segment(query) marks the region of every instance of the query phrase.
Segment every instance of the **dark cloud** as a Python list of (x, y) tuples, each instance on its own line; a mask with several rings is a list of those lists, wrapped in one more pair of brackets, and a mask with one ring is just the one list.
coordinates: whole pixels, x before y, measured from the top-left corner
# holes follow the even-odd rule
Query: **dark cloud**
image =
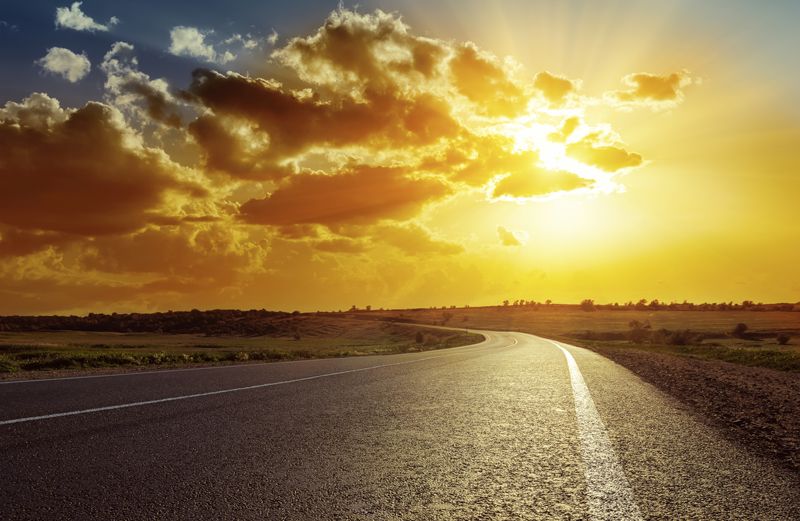
[[(211, 109), (218, 115), (238, 118), (250, 122), (269, 137), (269, 145), (261, 159), (272, 162), (300, 153), (315, 145), (340, 146), (353, 145), (396, 148), (428, 144), (457, 133), (459, 127), (450, 114), (449, 106), (442, 100), (430, 94), (424, 94), (411, 98), (399, 96), (397, 92), (383, 93), (369, 91), (364, 94), (364, 99), (340, 98), (330, 101), (323, 101), (312, 96), (286, 90), (275, 82), (258, 78), (251, 78), (232, 73), (225, 75), (209, 70), (199, 69), (194, 72), (194, 79), (188, 91), (189, 97)], [(218, 155), (211, 142), (204, 141), (208, 156)], [(218, 130), (224, 123), (218, 122)]]
[(0, 112), (0, 147), (4, 152), (0, 160), (0, 222), (14, 227), (90, 235), (131, 231), (143, 226), (159, 213), (162, 202), (169, 191), (201, 196), (205, 191), (198, 186), (179, 179), (173, 171), (174, 165), (160, 151), (136, 145), (134, 136), (125, 126), (120, 114), (110, 107), (92, 101), (79, 110), (65, 111), (53, 100), (44, 95), (34, 95), (20, 104), (8, 104)]
[(414, 217), (426, 203), (441, 198), (449, 193), (450, 189), (442, 180), (430, 177), (422, 178), (411, 177), (405, 169), (397, 168), (358, 166), (333, 175), (307, 173), (295, 174), (285, 183), (264, 199), (253, 199), (244, 204), (241, 209), (242, 218), (249, 223), (274, 225), (315, 224), (331, 225), (342, 224), (368, 224), (382, 219), (403, 220)]

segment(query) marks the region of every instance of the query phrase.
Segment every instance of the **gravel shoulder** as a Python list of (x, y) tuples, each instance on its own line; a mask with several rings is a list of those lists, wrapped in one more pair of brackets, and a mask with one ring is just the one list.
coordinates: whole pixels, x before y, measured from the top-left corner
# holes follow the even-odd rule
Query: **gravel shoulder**
[(691, 407), (733, 441), (744, 444), (762, 454), (775, 459), (800, 475), (800, 377), (797, 373), (756, 367), (751, 367), (715, 360), (702, 360), (649, 350), (597, 345), (577, 341), (577, 344), (592, 350), (627, 368), (646, 381)]

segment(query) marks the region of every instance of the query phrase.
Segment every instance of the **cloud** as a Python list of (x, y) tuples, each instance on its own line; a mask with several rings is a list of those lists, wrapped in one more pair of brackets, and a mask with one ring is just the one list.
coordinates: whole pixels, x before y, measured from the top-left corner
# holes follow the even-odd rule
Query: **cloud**
[(16, 257), (29, 255), (55, 245), (64, 245), (76, 239), (74, 236), (53, 232), (46, 232), (26, 230), (20, 230), (15, 228), (2, 226), (0, 224), (0, 258), (7, 257)]
[(370, 247), (369, 243), (363, 239), (355, 239), (348, 237), (337, 237), (312, 241), (313, 247), (317, 250), (330, 253), (338, 253), (359, 254), (368, 251)]
[(342, 93), (369, 90), (383, 92), (397, 90), (400, 85), (414, 89), (414, 82), (435, 77), (446, 51), (444, 44), (438, 41), (413, 35), (399, 16), (378, 10), (370, 14), (362, 14), (344, 9), (340, 7), (330, 15), (323, 25), (312, 36), (291, 38), (286, 46), (273, 52), (272, 57), (280, 63), (294, 70), (301, 80)]
[(620, 105), (634, 105), (638, 104), (651, 106), (656, 108), (673, 106), (684, 100), (683, 88), (698, 82), (691, 77), (687, 71), (682, 71), (666, 75), (659, 75), (647, 73), (635, 73), (624, 77), (622, 81), (628, 88), (627, 90), (617, 91), (607, 94), (608, 98)]
[(169, 86), (165, 80), (154, 79), (139, 70), (137, 58), (134, 51), (134, 46), (125, 42), (115, 42), (104, 56), (100, 68), (106, 75), (105, 87), (108, 100), (118, 108), (131, 113), (140, 120), (147, 120), (173, 127), (181, 126), (180, 108), (178, 102), (169, 91)]
[(581, 123), (580, 117), (574, 116), (565, 119), (562, 123), (561, 127), (556, 131), (549, 134), (548, 137), (550, 140), (563, 143), (567, 141), (579, 127)]
[[(586, 111), (598, 101), (577, 94), (581, 82), (547, 73), (530, 74), (510, 58), (497, 57), (474, 44), (417, 35), (399, 15), (378, 10), (366, 14), (339, 8), (314, 30), (294, 38), (241, 33), (223, 34), (188, 26), (174, 26), (171, 52), (218, 65), (246, 52), (259, 52), (281, 70), (271, 77), (196, 68), (187, 84), (171, 84), (142, 70), (133, 44), (114, 42), (98, 67), (106, 77), (102, 100), (73, 110), (42, 93), (0, 108), (0, 310), (87, 310), (100, 306), (137, 308), (261, 306), (264, 293), (289, 296), (268, 305), (300, 306), (305, 301), (332, 308), (364, 291), (410, 304), (435, 292), (442, 279), (481, 279), (481, 269), (473, 265), (475, 240), (455, 240), (446, 231), (516, 246), (528, 240), (524, 231), (454, 223), (463, 213), (484, 211), (487, 204), (508, 208), (561, 191), (604, 191), (628, 168), (642, 164), (644, 158), (628, 150), (606, 121), (588, 125)], [(668, 103), (672, 94), (657, 95), (642, 82), (631, 79), (630, 92), (612, 101), (649, 97), (647, 103)], [(333, 289), (320, 298), (315, 287), (323, 284)], [(551, 108), (569, 106), (569, 118)], [(673, 89), (675, 101), (682, 96), (681, 85)]]
[(45, 56), (35, 62), (46, 71), (60, 76), (72, 83), (78, 82), (90, 72), (91, 68), (91, 64), (85, 52), (77, 54), (68, 49), (59, 47), (51, 47)]
[(0, 222), (16, 228), (88, 235), (134, 231), (164, 213), (160, 211), (167, 194), (173, 192), (200, 198), (206, 191), (196, 184), (180, 177), (181, 169), (170, 161), (162, 151), (141, 146), (116, 109), (94, 101), (77, 110), (62, 109), (57, 101), (44, 94), (34, 94), (20, 103), (9, 102), (0, 111), (0, 148), (6, 151), (0, 164)]
[[(243, 229), (231, 229), (228, 223), (202, 223), (163, 227), (149, 227), (130, 234), (99, 237), (83, 247), (79, 260), (82, 269), (116, 273), (147, 274), (196, 279), (212, 279), (218, 282), (229, 281), (240, 271), (257, 271), (262, 268), (269, 247), (262, 241), (255, 240)], [(162, 262), (167, 257), (170, 262)]]
[(544, 71), (539, 73), (535, 76), (534, 83), (534, 87), (539, 90), (546, 99), (551, 103), (555, 105), (559, 105), (563, 103), (569, 95), (577, 91), (578, 86), (577, 82)]
[(473, 186), (482, 186), (500, 176), (519, 173), (536, 175), (536, 165), (539, 161), (539, 154), (534, 150), (515, 150), (514, 139), (501, 135), (490, 135), (486, 136), (464, 135), (458, 140), (451, 141), (443, 152), (424, 159), (418, 165), (420, 169), (446, 174), (454, 180)]
[(406, 253), (413, 255), (421, 255), (438, 254), (447, 255), (461, 253), (464, 249), (461, 245), (454, 242), (442, 240), (434, 237), (428, 229), (414, 223), (378, 225), (372, 232), (376, 239), (391, 245)]
[(404, 220), (414, 217), (426, 203), (441, 198), (450, 193), (450, 189), (442, 180), (434, 178), (413, 178), (404, 169), (384, 167), (354, 166), (333, 175), (309, 173), (296, 174), (265, 198), (249, 200), (241, 208), (242, 218), (248, 223), (273, 225), (318, 224), (330, 226), (344, 224), (367, 224), (381, 220)]
[(589, 165), (595, 166), (607, 172), (615, 172), (624, 168), (636, 167), (642, 164), (643, 160), (642, 156), (636, 153), (632, 153), (620, 147), (600, 142), (598, 134), (591, 134), (578, 141), (567, 145), (566, 150), (568, 156)]
[(508, 71), (504, 69), (497, 59), (487, 53), (481, 52), (473, 43), (465, 43), (456, 50), (455, 55), (450, 62), (450, 68), (457, 90), (477, 105), (480, 110), (495, 116), (513, 116), (519, 114), (526, 108), (529, 98), (522, 88), (514, 82)]
[(65, 7), (58, 7), (56, 10), (56, 19), (55, 23), (57, 28), (60, 27), (67, 28), (79, 31), (87, 31), (92, 32), (99, 31), (106, 32), (120, 21), (113, 15), (106, 24), (99, 23), (89, 16), (82, 12), (81, 8), (82, 2), (73, 2), (69, 8)]
[(503, 226), (497, 226), (497, 235), (502, 245), (511, 247), (524, 245), (527, 240), (527, 234), (523, 232), (509, 230)]
[(568, 191), (591, 186), (592, 182), (573, 173), (564, 171), (551, 171), (531, 166), (527, 172), (515, 172), (500, 179), (495, 185), (492, 191), (492, 197), (497, 198), (507, 197), (516, 198), (528, 198), (563, 191)]
[[(429, 144), (457, 133), (459, 127), (450, 114), (448, 105), (439, 98), (426, 94), (410, 98), (369, 92), (366, 99), (339, 98), (334, 102), (327, 102), (299, 91), (288, 91), (278, 82), (257, 78), (251, 78), (230, 72), (224, 75), (214, 71), (197, 69), (187, 95), (192, 99), (211, 109), (221, 118), (216, 125), (219, 131), (232, 131), (221, 116), (226, 116), (252, 122), (257, 130), (268, 135), (269, 145), (264, 151), (263, 160), (275, 162), (304, 152), (314, 146), (326, 145), (332, 147), (355, 145), (364, 147), (388, 149), (413, 145)], [(216, 153), (213, 142), (207, 141), (205, 150), (210, 157)]]
[(187, 56), (204, 60), (213, 63), (224, 64), (236, 59), (236, 55), (229, 51), (217, 51), (214, 47), (206, 41), (206, 37), (213, 31), (202, 31), (198, 28), (186, 26), (176, 26), (171, 29), (170, 34), (171, 44), (170, 42), (169, 52), (177, 56)]
[(0, 20), (0, 30), (7, 30), (11, 32), (15, 32), (19, 29), (17, 25), (13, 24), (10, 23), (4, 20)]

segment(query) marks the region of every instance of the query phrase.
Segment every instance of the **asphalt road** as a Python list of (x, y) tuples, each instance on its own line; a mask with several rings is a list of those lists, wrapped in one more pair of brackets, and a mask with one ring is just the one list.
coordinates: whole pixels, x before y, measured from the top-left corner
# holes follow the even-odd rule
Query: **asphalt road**
[(619, 366), (589, 351), (520, 333), (484, 332), (488, 340), (475, 346), (413, 354), (321, 360), (0, 384), (0, 519), (148, 519), (342, 519), (365, 520), (404, 519), (433, 520), (468, 519), (625, 519), (800, 520), (800, 479), (728, 441), (685, 408)]

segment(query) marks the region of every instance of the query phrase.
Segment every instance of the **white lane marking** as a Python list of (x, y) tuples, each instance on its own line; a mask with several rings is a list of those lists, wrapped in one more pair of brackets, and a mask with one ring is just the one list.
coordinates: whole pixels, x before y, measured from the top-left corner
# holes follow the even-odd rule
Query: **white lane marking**
[(585, 473), (589, 518), (594, 521), (642, 521), (643, 517), (640, 511), (631, 488), (609, 438), (581, 372), (572, 354), (558, 343), (545, 339), (560, 349), (566, 358), (569, 370), (575, 405), (582, 454), (585, 466)]
[[(246, 367), (255, 367), (267, 365), (290, 364), (295, 363), (314, 362), (346, 358), (353, 358), (351, 357), (332, 357), (330, 358), (318, 358), (308, 359), (240, 364), (220, 365), (188, 368), (166, 369), (117, 373), (63, 377), (0, 381), (0, 385), (8, 385), (60, 381), (132, 376), (195, 371), (228, 369)], [(484, 340), (477, 343), (447, 349), (453, 350), (476, 347), (479, 347), (491, 340), (485, 331), (474, 330), (473, 332), (484, 336)], [(366, 355), (369, 356), (397, 356), (397, 354), (390, 354), (388, 355)]]
[[(422, 358), (401, 362), (366, 367), (316, 375), (295, 379), (214, 391), (136, 402), (71, 411), (44, 415), (5, 420), (0, 421), (0, 426), (28, 422), (107, 411), (177, 401), (250, 390), (288, 384), (365, 371), (382, 368), (417, 363), (423, 361), (453, 356), (462, 352)], [(510, 347), (516, 344), (516, 338), (514, 343), (502, 347), (500, 348)]]

